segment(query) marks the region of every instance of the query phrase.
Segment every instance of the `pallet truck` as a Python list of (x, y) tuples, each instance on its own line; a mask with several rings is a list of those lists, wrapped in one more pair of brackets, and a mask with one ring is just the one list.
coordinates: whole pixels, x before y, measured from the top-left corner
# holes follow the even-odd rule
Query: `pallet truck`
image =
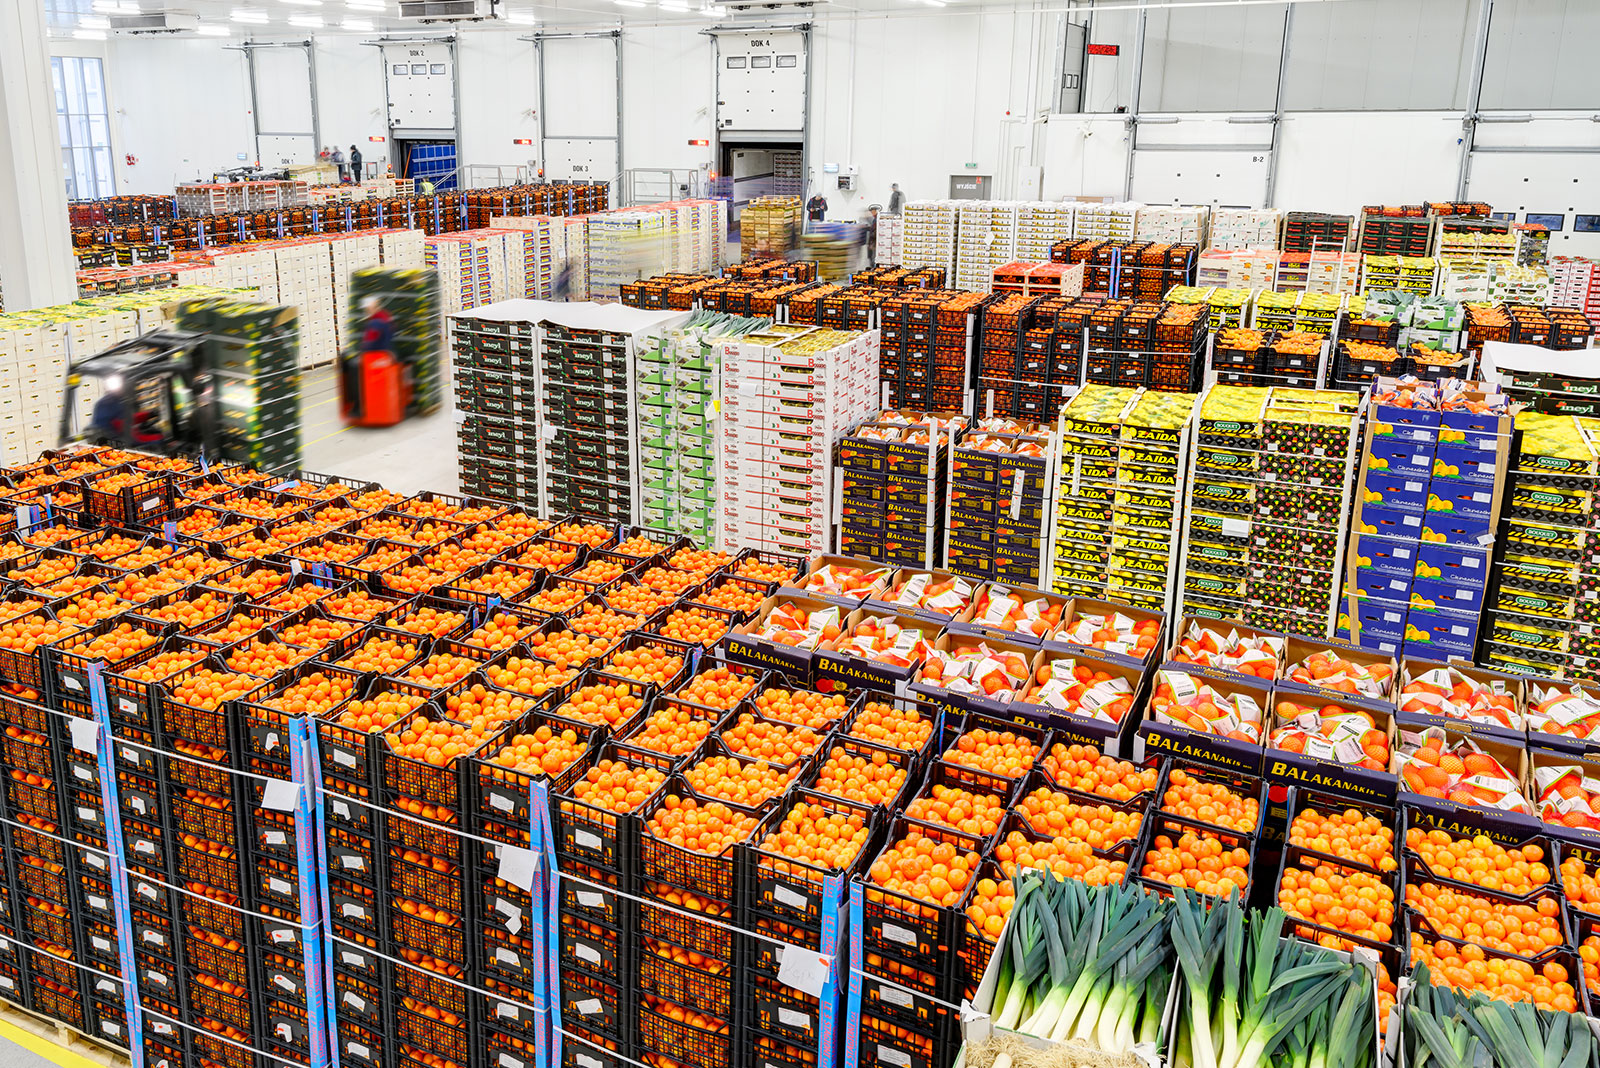
[[(68, 366), (58, 443), (88, 442), (169, 455), (200, 452), (218, 456), (218, 402), (214, 380), (203, 364), (201, 335), (170, 331), (157, 331), (123, 342)], [(77, 393), (87, 380), (97, 380), (102, 388), (89, 423), (75, 429)]]

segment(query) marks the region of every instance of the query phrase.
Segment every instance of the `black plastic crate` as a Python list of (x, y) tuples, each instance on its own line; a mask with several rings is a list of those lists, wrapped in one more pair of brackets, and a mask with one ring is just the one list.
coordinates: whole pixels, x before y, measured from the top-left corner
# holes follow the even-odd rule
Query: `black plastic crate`
[[(637, 887), (639, 839), (643, 811), (667, 786), (666, 778), (632, 813), (621, 814), (581, 798), (585, 780), (581, 776), (554, 791), (555, 810), (553, 827), (557, 856), (576, 865), (589, 865), (617, 875), (623, 881), (620, 889), (629, 893)], [(607, 761), (619, 761), (633, 768), (652, 768), (669, 777), (680, 761), (675, 758), (609, 743), (592, 751), (583, 773)]]
[(459, 1065), (466, 1065), (469, 1061), (472, 1042), (472, 1030), (465, 1017), (459, 1014), (430, 1016), (422, 1013), (422, 1003), (408, 1004), (403, 996), (394, 1006), (395, 1032), (399, 1042)]
[(699, 957), (698, 964), (690, 956), (690, 951), (664, 940), (639, 937), (635, 952), (636, 987), (640, 993), (695, 1007), (700, 1010), (724, 1018), (732, 1018), (735, 1000), (748, 993), (739, 980), (738, 962)]
[(391, 903), (386, 910), (390, 937), (396, 946), (430, 956), (437, 960), (465, 968), (468, 962), (464, 919), (458, 914), (450, 915), (453, 922), (442, 923), (426, 918), (413, 903)]
[(673, 1005), (650, 996), (641, 996), (638, 1009), (638, 1049), (646, 1056), (653, 1054), (681, 1063), (694, 1065), (698, 1068), (737, 1068), (742, 1061), (739, 1030), (736, 1021), (711, 1016), (693, 1007)]
[[(531, 790), (534, 782), (544, 780), (552, 796), (569, 790), (587, 773), (603, 733), (600, 728), (575, 721), (561, 719), (540, 711), (525, 714), (513, 723), (494, 741), (485, 746), (477, 757), (470, 760), (475, 825), (481, 834), (486, 822), (509, 823), (518, 827), (527, 826), (531, 817)], [(501, 748), (518, 745), (517, 739), (525, 735), (532, 735), (545, 726), (559, 736), (571, 731), (586, 750), (563, 769), (553, 774), (504, 766), (499, 759)], [(556, 691), (563, 696), (569, 691), (570, 686)]]

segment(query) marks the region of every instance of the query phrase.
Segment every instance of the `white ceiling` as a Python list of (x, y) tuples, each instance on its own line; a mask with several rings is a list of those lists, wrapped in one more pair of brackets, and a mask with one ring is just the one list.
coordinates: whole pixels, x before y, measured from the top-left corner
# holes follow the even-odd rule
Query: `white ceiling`
[[(204, 34), (242, 38), (264, 34), (323, 33), (423, 32), (494, 27), (504, 29), (613, 25), (620, 23), (705, 25), (732, 20), (717, 0), (500, 0), (497, 20), (455, 23), (427, 23), (398, 17), (398, 0), (42, 0), (52, 35), (94, 37), (104, 34), (111, 14), (168, 12), (199, 16)], [(1032, 9), (1034, 0), (814, 0), (813, 11), (780, 3), (765, 15), (774, 20), (793, 21), (818, 15), (935, 17), (961, 8)], [(254, 16), (246, 22), (240, 15)]]

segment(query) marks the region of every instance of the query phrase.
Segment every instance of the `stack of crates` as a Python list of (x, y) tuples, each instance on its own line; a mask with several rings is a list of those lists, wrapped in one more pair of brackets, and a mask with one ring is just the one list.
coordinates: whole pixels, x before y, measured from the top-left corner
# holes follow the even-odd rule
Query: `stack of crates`
[(1351, 239), (1352, 217), (1315, 212), (1293, 211), (1284, 215), (1281, 248), (1284, 252), (1298, 253), (1348, 249), (1353, 243)]
[(1427, 215), (1424, 205), (1402, 205), (1398, 206), (1365, 206), (1362, 210), (1359, 249), (1366, 254), (1420, 257), (1429, 255), (1434, 221)]
[(177, 329), (207, 336), (204, 352), (207, 369), (219, 379), (219, 432), (223, 457), (266, 469), (299, 466), (301, 449), (300, 366), (297, 312), (292, 307), (220, 298), (188, 302), (180, 308)]
[[(1036, 309), (1046, 299), (1007, 292), (986, 307), (983, 319), (981, 349), (978, 361), (978, 409), (982, 414), (1019, 415), (1025, 389), (1030, 392), (1029, 400), (1043, 401), (1043, 381), (1025, 383), (1020, 379), (1019, 361), (1022, 357), (1024, 337), (1033, 329)], [(1031, 396), (1032, 391), (1041, 394), (1036, 398)]]
[[(368, 297), (378, 297), (393, 320), (392, 350), (395, 356), (408, 370), (411, 393), (406, 412), (407, 417), (430, 414), (438, 408), (442, 399), (441, 370), (441, 292), (439, 276), (431, 270), (405, 266), (361, 269), (352, 273), (349, 282), (350, 301), (349, 312), (352, 322), (364, 320), (363, 304)], [(384, 263), (389, 264), (389, 238), (385, 236)], [(352, 339), (359, 337), (359, 331), (353, 327), (344, 335)]]
[(714, 542), (718, 486), (713, 468), (716, 452), (713, 402), (720, 392), (722, 341), (756, 325), (748, 320), (716, 317), (708, 321), (672, 329), (663, 336), (645, 340), (636, 351), (641, 463), (641, 518), (644, 526), (688, 537), (698, 545), (707, 547)]
[(528, 322), (493, 320), (464, 315), (450, 317), (458, 423), (456, 427), (462, 491), (537, 509), (540, 485), (532, 400), (535, 394), (534, 325)]
[(952, 449), (949, 536), (947, 547), (947, 569), (964, 577), (1039, 587), (1041, 550), (1050, 518), (1046, 492), (1055, 440), (1049, 429), (1030, 424), (1011, 424), (1015, 429), (989, 434), (970, 433)]
[(635, 427), (637, 396), (629, 335), (545, 323), (539, 338), (539, 388), (537, 415), (542, 428), (538, 448), (546, 481), (547, 514), (579, 512), (626, 524), (637, 522), (635, 496), (639, 478), (639, 457)]
[(900, 290), (881, 304), (881, 352), (880, 357), (881, 403), (886, 407), (926, 410), (950, 410), (964, 407), (966, 364), (972, 330), (976, 329), (979, 311), (986, 299), (980, 294), (935, 290)]

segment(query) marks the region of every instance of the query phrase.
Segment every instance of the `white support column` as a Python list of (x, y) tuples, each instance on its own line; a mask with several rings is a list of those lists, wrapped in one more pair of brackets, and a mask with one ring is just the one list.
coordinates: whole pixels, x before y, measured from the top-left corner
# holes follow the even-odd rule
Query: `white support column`
[(76, 300), (77, 290), (60, 143), (57, 130), (43, 0), (8, 0), (0, 5), (0, 278), (6, 310), (21, 310)]

